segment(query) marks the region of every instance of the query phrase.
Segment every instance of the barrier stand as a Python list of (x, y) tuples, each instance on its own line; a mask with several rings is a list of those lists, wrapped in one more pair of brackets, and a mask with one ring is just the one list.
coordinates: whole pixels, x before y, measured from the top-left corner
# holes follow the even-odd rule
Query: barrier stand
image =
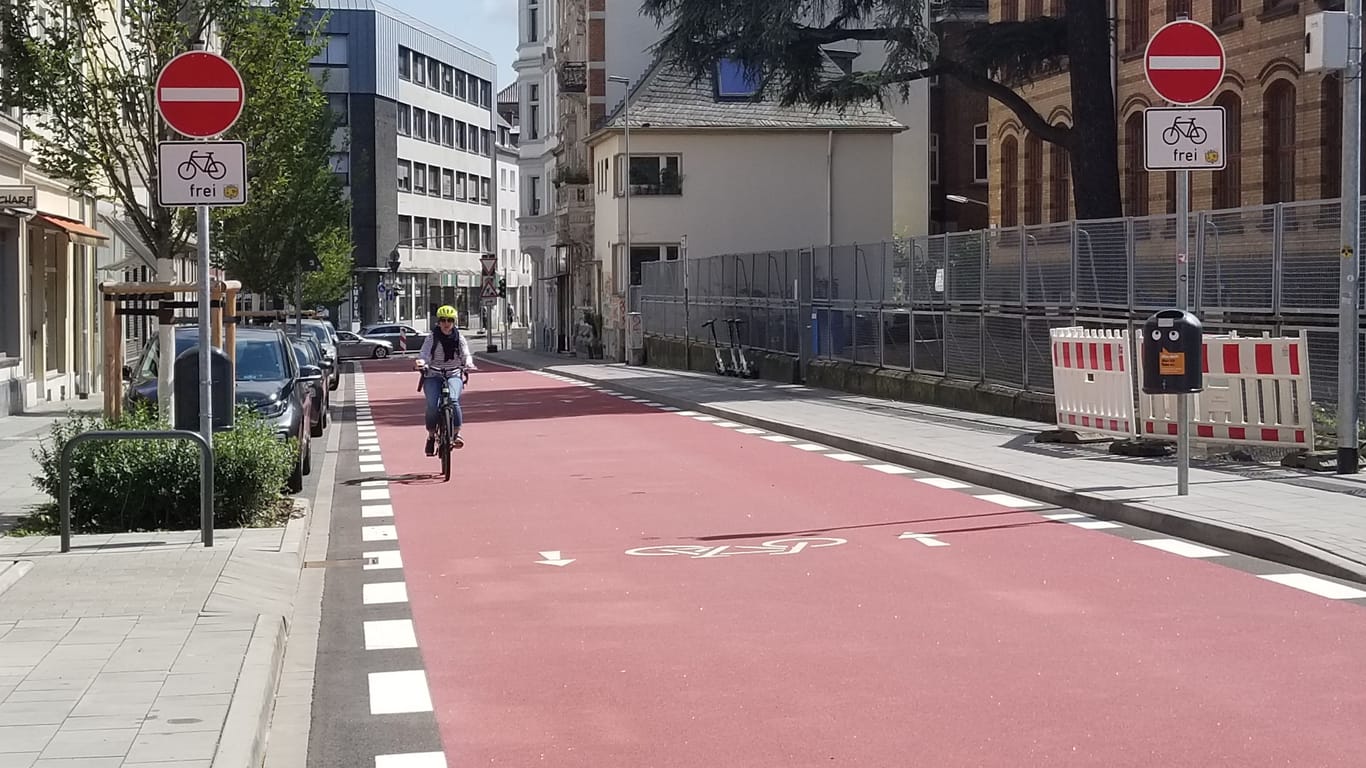
[[(1291, 449), (1293, 453), (1282, 460), (1282, 465), (1314, 467), (1315, 442), (1306, 333), (1302, 330), (1297, 337), (1240, 337), (1236, 334), (1203, 336), (1204, 391), (1191, 395), (1191, 424), (1195, 441), (1207, 444), (1256, 446)], [(1176, 395), (1141, 395), (1139, 401), (1139, 421), (1142, 434), (1149, 439), (1172, 441), (1177, 436)]]
[(1036, 435), (1035, 442), (1073, 444), (1106, 440), (1133, 441), (1137, 436), (1131, 342), (1129, 330), (1094, 329), (1073, 326), (1050, 329), (1054, 397), (1057, 415), (1057, 428)]
[(83, 443), (98, 440), (130, 440), (185, 439), (196, 443), (201, 453), (200, 491), (201, 539), (205, 547), (213, 547), (213, 514), (212, 481), (214, 470), (214, 458), (210, 445), (199, 432), (184, 430), (148, 431), (140, 430), (92, 430), (75, 435), (64, 444), (59, 458), (59, 516), (61, 553), (70, 552), (71, 526), (70, 495), (70, 464), (74, 449)]

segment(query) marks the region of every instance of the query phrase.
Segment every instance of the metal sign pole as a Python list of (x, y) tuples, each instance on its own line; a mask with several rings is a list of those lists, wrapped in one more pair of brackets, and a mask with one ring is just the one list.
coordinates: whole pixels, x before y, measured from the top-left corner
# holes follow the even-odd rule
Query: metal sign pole
[(209, 206), (197, 206), (197, 227), (199, 272), (198, 323), (199, 329), (200, 431), (208, 450), (209, 461), (203, 463), (201, 485), (201, 525), (204, 547), (211, 547), (213, 542), (213, 506), (214, 486), (212, 454), (213, 438), (212, 430), (213, 422), (210, 320), (211, 305), (210, 276), (210, 227)]
[(1341, 248), (1339, 335), (1339, 378), (1336, 428), (1338, 441), (1337, 470), (1338, 474), (1355, 474), (1359, 471), (1360, 457), (1358, 442), (1358, 403), (1360, 398), (1359, 365), (1359, 275), (1360, 173), (1362, 41), (1362, 0), (1350, 0), (1347, 4), (1348, 43), (1347, 64), (1343, 73), (1342, 146), (1343, 169), (1341, 191)]
[[(1189, 310), (1189, 198), (1190, 170), (1177, 170), (1176, 198), (1177, 218), (1178, 284), (1177, 291), (1178, 308), (1184, 311)], [(1189, 495), (1190, 445), (1190, 416), (1189, 412), (1190, 394), (1178, 394), (1177, 416), (1178, 426), (1177, 442), (1178, 476), (1178, 496)], [(1201, 360), (1195, 360), (1192, 364), (1201, 365)]]

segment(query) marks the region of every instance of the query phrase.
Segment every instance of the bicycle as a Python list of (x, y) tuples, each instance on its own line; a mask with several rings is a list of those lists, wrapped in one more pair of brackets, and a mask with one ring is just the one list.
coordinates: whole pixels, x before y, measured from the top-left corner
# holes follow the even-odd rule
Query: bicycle
[(214, 160), (214, 152), (200, 152), (192, 151), (189, 158), (180, 164), (177, 168), (177, 174), (184, 180), (188, 181), (194, 179), (201, 170), (213, 180), (221, 180), (226, 174), (226, 165), (220, 161)]
[(451, 455), (454, 448), (454, 441), (456, 430), (454, 422), (455, 414), (455, 403), (450, 394), (448, 382), (452, 374), (458, 370), (463, 383), (468, 383), (468, 370), (463, 366), (446, 368), (428, 364), (420, 372), (418, 391), (422, 392), (425, 379), (429, 371), (440, 377), (441, 389), (438, 406), (437, 441), (437, 454), (441, 461), (441, 470), (444, 482), (449, 482), (451, 474)]

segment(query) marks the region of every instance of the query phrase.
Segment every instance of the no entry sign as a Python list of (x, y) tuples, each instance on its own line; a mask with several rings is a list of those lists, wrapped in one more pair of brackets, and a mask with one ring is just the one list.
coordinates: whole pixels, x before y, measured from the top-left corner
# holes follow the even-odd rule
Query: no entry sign
[(1158, 96), (1173, 104), (1186, 105), (1198, 103), (1206, 99), (1217, 89), (1225, 74), (1226, 60), (1222, 43), (1216, 34), (1203, 24), (1189, 20), (1177, 20), (1164, 25), (1151, 38), (1146, 49), (1144, 68), (1148, 82)]
[(241, 114), (244, 102), (244, 86), (240, 74), (226, 58), (207, 51), (192, 51), (175, 56), (160, 72), (155, 85), (156, 105), (162, 117), (172, 129), (189, 138), (207, 138), (219, 135), (232, 126)]

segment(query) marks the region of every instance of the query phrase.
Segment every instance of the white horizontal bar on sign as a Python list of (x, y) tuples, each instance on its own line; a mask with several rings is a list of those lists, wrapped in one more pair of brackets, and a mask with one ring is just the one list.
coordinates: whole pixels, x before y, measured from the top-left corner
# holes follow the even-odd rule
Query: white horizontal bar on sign
[(1220, 57), (1216, 56), (1150, 56), (1147, 61), (1149, 70), (1216, 70), (1220, 68), (1221, 62)]
[(205, 87), (165, 87), (160, 90), (160, 100), (164, 102), (230, 102), (239, 99), (240, 89), (229, 87), (225, 88)]

